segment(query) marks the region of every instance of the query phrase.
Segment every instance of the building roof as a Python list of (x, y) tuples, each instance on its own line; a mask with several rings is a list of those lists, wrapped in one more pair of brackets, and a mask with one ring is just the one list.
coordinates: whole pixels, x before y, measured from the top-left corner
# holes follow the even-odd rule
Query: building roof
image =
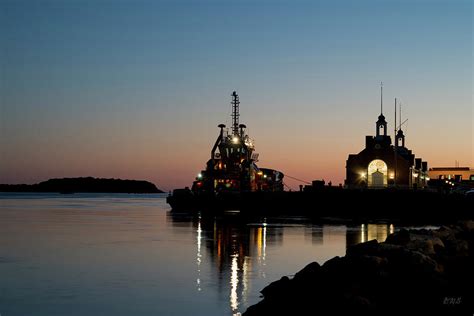
[(467, 171), (472, 170), (468, 167), (434, 167), (429, 169), (431, 171)]

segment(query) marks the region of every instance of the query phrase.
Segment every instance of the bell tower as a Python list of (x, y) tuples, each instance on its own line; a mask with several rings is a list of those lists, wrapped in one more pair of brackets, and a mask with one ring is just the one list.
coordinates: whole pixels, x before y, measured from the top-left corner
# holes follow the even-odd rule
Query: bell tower
[(396, 146), (399, 147), (405, 147), (405, 136), (402, 130), (400, 129), (399, 129), (396, 135)]
[(396, 132), (396, 136), (395, 143), (396, 147), (405, 147), (405, 136), (402, 129), (401, 130), (402, 122), (402, 110), (401, 105), (400, 103), (399, 116), (399, 126), (397, 134)]
[(382, 136), (387, 136), (387, 123), (382, 113), (378, 118), (378, 120), (376, 123), (376, 135), (377, 137)]

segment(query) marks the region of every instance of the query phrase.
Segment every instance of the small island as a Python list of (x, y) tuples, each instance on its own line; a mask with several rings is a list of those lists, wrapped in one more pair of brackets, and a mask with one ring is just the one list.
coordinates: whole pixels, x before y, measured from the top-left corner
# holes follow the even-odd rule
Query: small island
[(21, 184), (0, 184), (0, 192), (46, 192), (71, 193), (163, 193), (163, 191), (159, 190), (153, 183), (142, 180), (131, 180), (113, 179), (86, 177), (80, 177), (78, 178), (61, 178), (51, 179), (33, 185)]

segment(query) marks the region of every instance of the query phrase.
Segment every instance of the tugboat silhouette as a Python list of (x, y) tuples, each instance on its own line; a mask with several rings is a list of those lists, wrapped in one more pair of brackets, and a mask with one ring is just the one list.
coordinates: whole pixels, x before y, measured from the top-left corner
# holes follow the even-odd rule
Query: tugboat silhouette
[(201, 206), (210, 207), (219, 205), (225, 209), (239, 209), (239, 202), (245, 193), (256, 192), (282, 192), (284, 174), (276, 170), (265, 168), (259, 168), (256, 164), (259, 155), (255, 151), (253, 140), (245, 133), (246, 125), (239, 123), (239, 107), (240, 103), (238, 94), (234, 91), (231, 96), (232, 111), (231, 116), (233, 125), (228, 130), (224, 124), (218, 124), (220, 132), (211, 150), (211, 154), (205, 169), (199, 173), (191, 188), (179, 189), (174, 190), (172, 195), (168, 196), (167, 201), (171, 206), (173, 210), (189, 210)]

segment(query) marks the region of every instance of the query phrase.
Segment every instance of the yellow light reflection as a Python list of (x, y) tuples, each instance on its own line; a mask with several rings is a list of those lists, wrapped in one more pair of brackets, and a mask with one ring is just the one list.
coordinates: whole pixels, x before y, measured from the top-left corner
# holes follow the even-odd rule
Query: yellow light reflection
[(265, 265), (266, 251), (266, 241), (267, 229), (266, 225), (264, 225), (263, 230), (263, 244), (262, 257), (263, 265)]
[(259, 260), (261, 259), (262, 255), (262, 251), (263, 231), (262, 227), (258, 227), (257, 230), (257, 235), (256, 239), (257, 247), (257, 256)]
[(362, 224), (360, 230), (360, 242), (365, 242), (376, 239), (379, 242), (384, 242), (388, 236), (388, 235), (393, 233), (395, 229), (393, 224), (387, 225), (389, 224), (368, 224), (366, 225)]
[(247, 255), (246, 257), (245, 255), (243, 265), (242, 284), (243, 286), (241, 298), (243, 303), (246, 304), (249, 287), (248, 281), (249, 273), (249, 269), (250, 259)]
[(201, 280), (200, 278), (201, 274), (201, 270), (200, 268), (202, 260), (201, 249), (202, 230), (201, 227), (201, 221), (200, 216), (198, 221), (197, 236), (197, 257), (196, 259), (198, 276), (196, 282), (198, 292), (199, 291), (201, 291)]
[(367, 236), (368, 241), (375, 239), (380, 242), (384, 242), (387, 237), (388, 233), (387, 229), (387, 225), (369, 224), (368, 223)]
[(230, 282), (231, 286), (230, 301), (230, 305), (233, 312), (234, 313), (236, 312), (239, 304), (238, 299), (237, 289), (238, 283), (238, 254), (234, 254), (233, 256), (232, 254), (231, 273), (231, 278)]

